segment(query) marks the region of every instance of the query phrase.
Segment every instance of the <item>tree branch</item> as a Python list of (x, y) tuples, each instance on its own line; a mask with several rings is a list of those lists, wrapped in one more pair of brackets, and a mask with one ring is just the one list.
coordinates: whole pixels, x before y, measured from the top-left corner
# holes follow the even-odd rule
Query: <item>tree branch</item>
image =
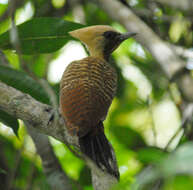
[(170, 22), (168, 23), (175, 21), (176, 19), (176, 17), (172, 16), (164, 15), (164, 14), (158, 17), (156, 16), (155, 12), (151, 11), (150, 9), (146, 8), (141, 9), (140, 7), (140, 9), (138, 8), (139, 9), (132, 7), (131, 7), (135, 14), (141, 17), (147, 17), (148, 19), (152, 19), (152, 20), (156, 17), (160, 19), (161, 20), (165, 21), (166, 22)]
[(164, 4), (170, 6), (174, 8), (180, 9), (184, 11), (193, 11), (193, 1), (191, 0), (154, 0), (162, 4)]
[[(153, 56), (158, 62), (161, 66), (167, 77), (171, 79), (172, 75), (182, 68), (185, 64), (182, 60), (180, 60), (167, 44), (162, 41), (148, 26), (127, 7), (126, 7), (119, 2), (115, 0), (98, 0), (100, 6), (108, 13), (110, 17), (122, 24), (128, 31), (133, 32), (137, 32), (136, 40), (150, 51)], [(115, 15), (115, 11), (116, 9), (116, 13)]]
[(182, 46), (175, 45), (168, 43), (169, 46), (174, 50), (177, 55), (178, 53), (178, 56), (180, 56), (184, 58), (188, 58), (193, 59), (193, 50), (191, 49), (187, 49)]
[[(53, 118), (55, 111), (52, 107), (41, 103), (37, 101), (30, 96), (19, 91), (1, 82), (0, 83), (0, 109), (8, 113), (13, 116), (22, 120), (26, 123), (30, 124), (30, 126), (36, 129), (40, 132), (51, 136), (59, 140), (64, 143), (74, 145), (79, 151), (79, 147), (77, 137), (73, 137), (69, 135), (66, 129), (64, 120), (61, 115), (57, 121)], [(95, 188), (95, 190), (106, 190), (110, 188), (113, 184), (117, 183), (117, 179), (113, 176), (112, 176), (98, 168), (90, 159), (83, 155), (84, 160), (91, 170), (92, 176), (93, 185)], [(113, 165), (116, 169), (116, 161), (114, 161)]]
[(45, 175), (47, 176), (47, 180), (52, 189), (63, 190), (72, 190), (71, 183), (70, 185), (70, 180), (65, 174), (63, 171), (59, 162), (55, 155), (51, 145), (49, 141), (48, 136), (37, 132), (32, 126), (31, 128), (29, 123), (26, 123), (27, 128), (28, 132), (33, 140), (34, 143), (38, 154), (39, 154), (41, 158), (44, 171)]
[[(184, 61), (178, 57), (173, 49), (166, 43), (157, 36), (148, 25), (147, 25), (128, 8), (119, 2), (115, 0), (98, 0), (100, 6), (108, 13), (110, 17), (114, 19), (123, 25), (128, 31), (133, 32), (137, 32), (136, 40), (146, 48), (147, 48), (159, 64), (164, 72), (167, 78), (170, 79), (178, 72), (182, 70), (185, 66), (186, 65)], [(193, 102), (193, 79), (191, 75), (187, 73), (182, 73), (175, 82), (177, 83), (180, 90), (183, 94), (184, 98), (189, 102)], [(116, 13), (115, 15), (115, 11), (116, 9)]]

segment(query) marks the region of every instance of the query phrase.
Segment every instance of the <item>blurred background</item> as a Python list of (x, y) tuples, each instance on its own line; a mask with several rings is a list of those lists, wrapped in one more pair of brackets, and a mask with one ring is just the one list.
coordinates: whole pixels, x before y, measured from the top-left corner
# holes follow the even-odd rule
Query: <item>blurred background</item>
[[(167, 45), (179, 60), (184, 63), (187, 71), (181, 73), (171, 81), (165, 72), (160, 61), (146, 45), (147, 41), (140, 44), (140, 40), (130, 39), (126, 41), (112, 54), (111, 61), (118, 72), (118, 87), (117, 94), (110, 108), (108, 116), (105, 121), (105, 132), (115, 151), (121, 176), (120, 184), (113, 188), (118, 189), (161, 189), (168, 190), (193, 189), (193, 147), (191, 143), (192, 137), (192, 102), (193, 94), (184, 94), (185, 88), (192, 89), (191, 83), (183, 83), (183, 88), (178, 85), (184, 73), (192, 79), (193, 59), (193, 1), (189, 0), (178, 1), (152, 0), (120, 0), (120, 5), (134, 13), (148, 28), (153, 31), (160, 41)], [(14, 19), (16, 26), (35, 17), (58, 17), (68, 21), (89, 25), (106, 24), (121, 32), (127, 31), (124, 24), (114, 19), (104, 7), (102, 0), (4, 0), (0, 0), (0, 34), (6, 32), (11, 26), (11, 12), (15, 12)], [(18, 138), (12, 129), (0, 122), (0, 189), (35, 190), (44, 190), (51, 189), (42, 168), (42, 162), (30, 137), (23, 122), (19, 121)], [(26, 64), (28, 68), (36, 77), (47, 80), (58, 96), (59, 83), (64, 70), (70, 62), (86, 57), (87, 53), (80, 42), (69, 40), (62, 48), (52, 53), (29, 55), (21, 55)], [(51, 144), (63, 170), (76, 186), (72, 189), (83, 189), (88, 190), (92, 189), (90, 173), (83, 161), (73, 155), (66, 146), (53, 138), (49, 137)], [(20, 58), (16, 52), (11, 50), (5, 50), (1, 52), (15, 70), (22, 71), (23, 69), (20, 63)], [(160, 49), (160, 57), (166, 56)], [(138, 35), (144, 35), (147, 31), (142, 31)]]

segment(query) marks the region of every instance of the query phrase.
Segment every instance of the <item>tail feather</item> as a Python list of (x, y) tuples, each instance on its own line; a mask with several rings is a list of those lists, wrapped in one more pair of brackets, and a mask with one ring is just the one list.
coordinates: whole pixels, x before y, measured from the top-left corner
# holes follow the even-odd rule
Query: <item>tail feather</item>
[(97, 144), (99, 148), (99, 154), (101, 155), (99, 155), (101, 159), (100, 162), (101, 160), (102, 165), (106, 165), (106, 167), (110, 169), (111, 167), (109, 163), (109, 158), (112, 159), (111, 151), (110, 151), (109, 147), (103, 147), (103, 145), (104, 143), (105, 145), (108, 144), (103, 142), (105, 141), (102, 141), (103, 143), (102, 145), (101, 141), (102, 139), (103, 138), (99, 138), (97, 135), (96, 138)]
[(112, 175), (113, 175), (117, 178), (119, 178), (119, 174), (118, 170), (112, 163), (116, 162), (112, 154), (112, 150), (111, 146), (106, 138), (103, 130), (103, 126), (102, 121), (97, 127), (98, 130), (94, 133), (91, 132), (86, 135), (87, 136), (79, 137), (79, 143), (81, 151), (92, 160), (96, 163), (98, 167), (102, 169), (103, 171), (105, 170)]

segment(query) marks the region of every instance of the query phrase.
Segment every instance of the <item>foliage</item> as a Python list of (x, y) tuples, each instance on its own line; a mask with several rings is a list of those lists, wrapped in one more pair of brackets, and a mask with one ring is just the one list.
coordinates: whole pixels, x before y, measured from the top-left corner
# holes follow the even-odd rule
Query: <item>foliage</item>
[[(68, 34), (68, 32), (82, 27), (83, 25), (65, 21), (63, 19), (55, 18), (36, 18), (22, 24), (18, 26), (17, 30), (18, 32), (18, 36), (20, 40), (21, 52), (24, 54), (28, 54), (49, 53), (53, 52), (64, 46), (64, 44), (68, 41), (70, 37)], [(9, 36), (10, 31), (7, 31), (0, 36), (0, 48), (5, 49), (13, 48), (11, 43), (10, 34)], [(41, 30), (37, 30), (37, 28), (41, 28)]]
[[(123, 43), (114, 54), (111, 61), (118, 73), (118, 84), (117, 95), (112, 104), (105, 122), (105, 131), (115, 150), (121, 175), (121, 180), (113, 189), (131, 190), (138, 189), (159, 189), (168, 190), (193, 189), (193, 171), (192, 167), (193, 153), (193, 144), (186, 139), (177, 144), (181, 136), (177, 136), (169, 148), (175, 151), (167, 152), (164, 148), (169, 140), (181, 124), (181, 120), (178, 107), (168, 90), (170, 85), (160, 68), (150, 53), (134, 40), (130, 39)], [(82, 12), (83, 18), (78, 13), (76, 5), (71, 4), (70, 0), (62, 0), (58, 5), (56, 0), (21, 0), (21, 2), (15, 5), (15, 22), (19, 23), (16, 30), (12, 29), (10, 14), (5, 14), (10, 11), (8, 4), (0, 4), (0, 50), (5, 56), (7, 65), (0, 57), (0, 81), (30, 95), (42, 103), (51, 104), (49, 96), (44, 88), (39, 82), (39, 78), (44, 78), (59, 98), (59, 83), (49, 82), (49, 76), (50, 67), (63, 53), (63, 48), (74, 40), (68, 34), (68, 32), (85, 26), (74, 21), (77, 17), (84, 20), (86, 25), (107, 24), (122, 32), (126, 31), (121, 24), (114, 21), (93, 1), (84, 0), (79, 3)], [(29, 188), (35, 190), (49, 189), (40, 165), (33, 161), (34, 155), (30, 157), (22, 148), (15, 145), (17, 141), (21, 140), (12, 135), (5, 134), (6, 128), (1, 123), (12, 128), (15, 134), (21, 136), (19, 129), (19, 123), (17, 119), (0, 110), (0, 153), (0, 189), (5, 189), (9, 175), (14, 174), (11, 188), (20, 190)], [(150, 27), (164, 40), (175, 45), (179, 45), (185, 48), (192, 48), (193, 37), (191, 13), (150, 1), (135, 0), (137, 1), (120, 1), (127, 4)], [(73, 155), (66, 146), (58, 142), (51, 140), (55, 152), (63, 169), (72, 179), (77, 180), (84, 189), (92, 189), (91, 185), (90, 172), (81, 160)], [(67, 60), (62, 60), (61, 67)], [(33, 173), (29, 173), (30, 169), (33, 168)], [(19, 154), (19, 161), (15, 159)], [(32, 146), (29, 140), (27, 145)], [(69, 56), (75, 56), (76, 52)], [(14, 31), (17, 35), (13, 36)]]
[[(31, 157), (25, 153), (23, 149), (18, 149), (14, 144), (13, 140), (10, 139), (1, 135), (0, 138), (0, 156), (1, 154), (0, 165), (1, 169), (0, 170), (0, 186), (1, 190), (6, 188), (8, 184), (13, 183), (12, 186), (14, 186), (16, 190), (17, 189), (26, 189), (29, 185), (32, 189), (36, 190), (40, 189), (45, 190), (49, 190), (49, 187), (47, 183), (44, 175), (42, 169), (37, 162), (33, 162), (35, 161), (34, 157)], [(9, 179), (13, 174), (14, 176), (13, 180)]]
[(17, 119), (11, 116), (5, 112), (1, 110), (0, 111), (0, 122), (1, 122), (6, 125), (12, 128), (15, 134), (18, 136), (18, 134), (19, 124)]
[(50, 104), (49, 103), (49, 98), (48, 96), (40, 84), (30, 77), (30, 76), (23, 72), (19, 71), (17, 71), (4, 65), (0, 65), (0, 80), (5, 83), (25, 93), (27, 93), (31, 95), (31, 96), (44, 103)]

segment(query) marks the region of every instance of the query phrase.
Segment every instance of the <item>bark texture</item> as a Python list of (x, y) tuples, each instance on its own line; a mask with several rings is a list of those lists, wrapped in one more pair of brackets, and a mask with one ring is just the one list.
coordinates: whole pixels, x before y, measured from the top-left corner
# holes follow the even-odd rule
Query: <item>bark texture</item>
[[(0, 109), (19, 119), (23, 120), (25, 123), (30, 124), (30, 127), (35, 128), (39, 132), (53, 137), (64, 143), (70, 145), (74, 145), (78, 149), (79, 149), (77, 137), (73, 137), (67, 132), (63, 118), (59, 114), (59, 119), (55, 120), (53, 116), (57, 110), (55, 110), (50, 106), (41, 103), (32, 98), (31, 96), (23, 93), (1, 82), (0, 83)], [(114, 177), (104, 172), (97, 167), (91, 160), (84, 156), (83, 156), (88, 166), (92, 172), (93, 185), (96, 190), (106, 190), (110, 188), (113, 184), (117, 183), (117, 179)], [(44, 155), (42, 152), (42, 158)], [(47, 143), (46, 141), (43, 143)], [(41, 145), (44, 146), (44, 144)]]

